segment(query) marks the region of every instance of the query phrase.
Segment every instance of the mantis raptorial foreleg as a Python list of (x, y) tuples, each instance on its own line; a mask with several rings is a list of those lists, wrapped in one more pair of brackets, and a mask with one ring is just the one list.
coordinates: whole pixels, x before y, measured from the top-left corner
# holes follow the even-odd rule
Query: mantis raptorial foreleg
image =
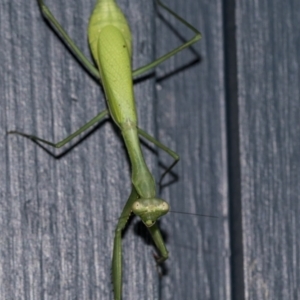
[(16, 131), (9, 131), (10, 134), (14, 133), (49, 145), (58, 148), (63, 146), (81, 133), (102, 120), (105, 116), (110, 115), (113, 120), (120, 130), (129, 155), (132, 172), (132, 190), (120, 217), (115, 233), (113, 257), (113, 280), (115, 299), (121, 299), (122, 289), (122, 270), (121, 233), (126, 224), (131, 212), (139, 216), (147, 227), (161, 255), (156, 262), (161, 262), (168, 258), (168, 252), (166, 248), (159, 229), (156, 223), (157, 219), (168, 212), (169, 206), (164, 200), (157, 198), (156, 193), (155, 181), (146, 164), (140, 147), (139, 134), (174, 157), (174, 162), (164, 173), (161, 178), (178, 162), (179, 156), (174, 152), (138, 127), (136, 111), (132, 85), (132, 78), (141, 74), (153, 68), (170, 57), (199, 40), (202, 35), (192, 26), (159, 1), (157, 3), (195, 33), (194, 37), (187, 42), (149, 64), (134, 71), (131, 70), (131, 34), (126, 18), (113, 0), (98, 0), (90, 19), (89, 28), (89, 41), (92, 54), (97, 65), (97, 68), (85, 57), (55, 18), (42, 0), (37, 0), (44, 16), (52, 25), (83, 65), (92, 75), (101, 80), (106, 96), (109, 109), (100, 113), (86, 124), (69, 136), (58, 143), (53, 143), (41, 138)]
[[(123, 209), (116, 228), (115, 233), (113, 253), (113, 264), (112, 266), (113, 284), (115, 296), (115, 299), (121, 299), (122, 283), (122, 248), (121, 237), (122, 231), (125, 227), (128, 220), (132, 212), (132, 207), (135, 201), (140, 198), (133, 185), (132, 190), (130, 195)], [(160, 231), (156, 223), (152, 227), (147, 227), (157, 248), (160, 252), (160, 256), (156, 258), (157, 263), (161, 263), (168, 258), (168, 253)], [(138, 133), (145, 138), (163, 150), (167, 153), (174, 158), (174, 162), (170, 166), (161, 176), (161, 181), (166, 174), (172, 169), (179, 160), (179, 156), (173, 151), (155, 139), (144, 131), (138, 127)]]
[[(132, 211), (132, 206), (136, 200), (140, 197), (133, 186), (129, 197), (124, 207), (116, 227), (115, 233), (113, 253), (113, 262), (112, 269), (113, 283), (115, 299), (121, 299), (122, 283), (122, 249), (121, 236), (122, 232), (125, 227), (130, 216)], [(148, 227), (148, 229), (156, 246), (160, 253), (160, 257), (156, 259), (157, 263), (160, 263), (164, 261), (168, 258), (168, 253), (160, 231), (157, 224), (153, 224), (155, 225)]]

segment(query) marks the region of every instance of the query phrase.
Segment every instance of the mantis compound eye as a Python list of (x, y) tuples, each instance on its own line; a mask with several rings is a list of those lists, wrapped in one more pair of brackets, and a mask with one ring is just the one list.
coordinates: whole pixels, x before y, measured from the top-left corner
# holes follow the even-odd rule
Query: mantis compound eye
[(145, 199), (141, 198), (133, 203), (132, 209), (133, 213), (139, 216), (147, 227), (150, 227), (154, 225), (157, 220), (157, 219), (166, 214), (169, 210), (169, 206), (167, 202), (161, 199), (155, 198)]

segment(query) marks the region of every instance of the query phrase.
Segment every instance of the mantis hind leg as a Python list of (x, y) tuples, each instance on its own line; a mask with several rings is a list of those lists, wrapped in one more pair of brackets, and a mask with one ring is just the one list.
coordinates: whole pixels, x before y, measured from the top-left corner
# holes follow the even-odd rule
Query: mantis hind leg
[[(37, 0), (40, 8), (43, 15), (49, 22), (58, 33), (60, 34), (64, 41), (78, 59), (91, 75), (98, 79), (100, 79), (99, 71), (94, 65), (83, 53), (77, 46), (57, 20), (52, 13), (49, 8), (45, 5), (43, 0)], [(137, 69), (138, 70), (133, 71), (132, 76), (135, 77), (142, 74), (155, 67), (161, 63), (177, 53), (193, 44), (198, 41), (201, 37), (201, 33), (194, 27), (170, 9), (159, 0), (157, 0), (158, 5), (167, 11), (182, 23), (189, 28), (195, 33), (194, 37), (182, 45), (178, 47), (149, 64)]]
[(31, 135), (17, 131), (10, 131), (6, 134), (17, 134), (30, 139), (34, 141), (41, 142), (45, 144), (49, 145), (55, 148), (60, 148), (69, 142), (74, 138), (95, 124), (101, 121), (103, 118), (109, 114), (108, 110), (105, 110), (101, 112), (80, 128), (70, 135), (57, 143), (54, 143), (43, 139), (33, 135)]
[(177, 164), (180, 158), (178, 154), (160, 142), (143, 130), (139, 128), (138, 129), (138, 133), (143, 137), (163, 150), (171, 156), (174, 160), (174, 161), (165, 171), (161, 176), (159, 183), (160, 185), (162, 182), (162, 181), (168, 172), (170, 172), (173, 167)]
[(157, 0), (157, 4), (172, 15), (178, 20), (190, 29), (195, 33), (194, 37), (190, 39), (190, 40), (178, 47), (173, 50), (150, 63), (144, 66), (139, 68), (132, 73), (133, 77), (135, 77), (144, 73), (152, 68), (156, 67), (158, 65), (164, 61), (168, 59), (177, 53), (188, 47), (196, 42), (201, 39), (201, 33), (194, 27), (169, 8), (159, 0)]
[(89, 72), (89, 73), (95, 77), (95, 78), (100, 79), (99, 71), (94, 65), (83, 53), (77, 46), (60, 24), (53, 15), (49, 8), (45, 5), (43, 0), (37, 0), (42, 14), (45, 18), (61, 36), (67, 45), (82, 64)]

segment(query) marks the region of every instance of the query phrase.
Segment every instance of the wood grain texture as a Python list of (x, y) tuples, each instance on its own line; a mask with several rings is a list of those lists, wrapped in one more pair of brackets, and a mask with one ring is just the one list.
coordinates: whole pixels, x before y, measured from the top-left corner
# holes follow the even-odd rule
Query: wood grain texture
[[(164, 189), (162, 195), (170, 201), (171, 208), (177, 211), (192, 212), (210, 215), (218, 215), (219, 219), (181, 215), (171, 213), (161, 221), (162, 227), (168, 234), (168, 245), (170, 253), (170, 260), (166, 262), (169, 274), (162, 279), (162, 299), (230, 299), (230, 284), (228, 214), (227, 161), (225, 116), (223, 36), (223, 30), (222, 5), (221, 1), (199, 1), (189, 2), (177, 1), (176, 6), (170, 2), (171, 6), (182, 16), (202, 32), (203, 39), (188, 50), (182, 52), (157, 68), (158, 82), (158, 110), (157, 117), (159, 138), (180, 154), (181, 159), (174, 172), (178, 177), (178, 181)], [(177, 31), (177, 37), (162, 21), (158, 22), (157, 31), (159, 38), (158, 54), (162, 53), (163, 49), (169, 49), (181, 43), (180, 37), (190, 37), (191, 33), (166, 16), (169, 23)], [(163, 155), (164, 161), (167, 156)]]
[[(0, 250), (0, 299), (113, 299), (110, 275), (113, 233), (118, 217), (130, 191), (130, 168), (126, 152), (118, 130), (110, 121), (106, 121), (94, 131), (60, 150), (44, 150), (31, 141), (18, 136), (6, 136), (7, 130), (20, 130), (54, 141), (60, 140), (81, 126), (106, 106), (101, 88), (78, 63), (42, 18), (36, 2), (5, 1), (0, 4), (1, 98), (0, 123)], [(218, 220), (200, 217), (170, 214), (161, 220), (161, 226), (166, 237), (170, 258), (164, 266), (165, 274), (161, 279), (157, 272), (152, 255), (154, 249), (145, 232), (135, 218), (123, 237), (124, 255), (124, 299), (230, 299), (230, 285), (226, 141), (222, 21), (222, 1), (186, 1), (184, 5), (180, 0), (166, 3), (173, 9), (203, 32), (203, 40), (190, 50), (186, 50), (159, 67), (154, 75), (135, 84), (140, 126), (180, 154), (181, 160), (173, 173), (178, 180), (164, 188), (161, 195), (169, 202), (174, 210), (220, 216)], [(154, 17), (153, 1), (123, 0), (118, 2), (129, 19), (134, 38), (134, 55), (133, 64), (135, 68), (153, 60), (154, 55), (163, 54), (183, 42), (178, 35), (189, 35), (185, 28), (172, 20), (166, 22)], [(82, 50), (89, 56), (86, 34), (88, 19), (94, 4), (94, 0), (84, 1), (80, 0), (66, 1), (46, 1), (54, 14)], [(159, 151), (159, 156), (145, 148), (147, 162), (157, 179), (163, 170), (159, 165), (167, 165), (171, 159)], [(176, 32), (169, 28), (168, 24), (175, 28)]]
[(299, 34), (300, 2), (296, 0), (286, 1), (237, 1), (236, 17), (237, 41), (239, 119), (242, 205), (244, 261), (245, 291), (245, 299), (300, 299), (300, 271), (299, 266), (300, 256), (300, 234), (299, 230), (300, 222), (299, 216), (300, 212), (300, 162), (299, 158), (300, 140), (300, 108), (299, 104), (300, 94), (299, 84), (300, 80), (300, 39)]

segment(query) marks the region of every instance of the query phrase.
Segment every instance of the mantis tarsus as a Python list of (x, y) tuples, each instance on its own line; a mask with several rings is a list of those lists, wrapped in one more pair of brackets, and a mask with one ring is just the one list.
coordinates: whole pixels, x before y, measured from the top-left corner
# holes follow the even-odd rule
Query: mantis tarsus
[(131, 34), (126, 19), (114, 0), (98, 0), (90, 19), (89, 28), (89, 42), (92, 54), (97, 66), (97, 68), (84, 56), (55, 18), (42, 0), (37, 1), (44, 16), (62, 37), (86, 69), (95, 77), (101, 80), (106, 96), (109, 110), (104, 110), (78, 130), (63, 140), (57, 143), (53, 143), (38, 137), (15, 131), (8, 132), (21, 135), (36, 141), (45, 143), (56, 148), (60, 148), (82, 132), (109, 115), (120, 129), (129, 155), (132, 171), (132, 190), (119, 219), (115, 233), (112, 268), (114, 295), (114, 299), (121, 299), (122, 289), (122, 263), (121, 234), (132, 211), (139, 216), (147, 227), (161, 255), (155, 259), (160, 263), (168, 258), (168, 252), (166, 248), (159, 229), (156, 223), (157, 219), (168, 212), (169, 206), (164, 200), (157, 198), (156, 193), (155, 181), (144, 160), (139, 141), (139, 135), (156, 145), (174, 158), (174, 162), (164, 173), (161, 178), (180, 160), (178, 155), (138, 127), (136, 111), (134, 99), (132, 78), (141, 74), (156, 66), (178, 52), (199, 40), (201, 36), (198, 31), (163, 4), (158, 1), (159, 5), (192, 30), (196, 34), (191, 40), (149, 64), (134, 71), (131, 70)]

